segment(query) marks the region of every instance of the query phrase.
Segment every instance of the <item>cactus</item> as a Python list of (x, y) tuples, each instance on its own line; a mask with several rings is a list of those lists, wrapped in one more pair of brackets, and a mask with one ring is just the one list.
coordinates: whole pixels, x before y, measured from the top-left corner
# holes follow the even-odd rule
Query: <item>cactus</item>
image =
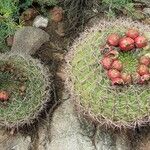
[[(102, 56), (99, 51), (99, 47), (105, 43), (107, 35), (111, 33), (116, 32), (123, 34), (126, 29), (131, 28), (138, 28), (140, 32), (149, 31), (150, 27), (126, 18), (120, 18), (114, 21), (102, 20), (98, 24), (94, 25), (91, 29), (86, 29), (84, 33), (82, 33), (80, 37), (76, 39), (70, 51), (66, 57), (67, 64), (66, 69), (68, 75), (68, 79), (66, 83), (67, 88), (71, 95), (75, 105), (76, 111), (79, 117), (83, 117), (101, 126), (110, 127), (111, 129), (130, 128), (134, 128), (136, 124), (140, 126), (148, 122), (149, 110), (149, 100), (150, 98), (149, 85), (132, 85), (121, 87), (117, 87), (110, 86), (109, 79), (107, 78), (101, 65), (99, 65), (99, 61), (101, 60)], [(134, 71), (137, 65), (136, 56), (138, 59), (139, 52), (135, 52), (133, 56), (124, 54), (119, 57), (125, 61), (130, 62), (126, 66), (126, 70)]]
[[(9, 92), (10, 96), (9, 100), (6, 102), (0, 102), (0, 126), (8, 128), (17, 128), (26, 124), (29, 125), (33, 122), (34, 119), (38, 119), (39, 114), (43, 111), (45, 107), (47, 102), (51, 100), (50, 94), (51, 90), (51, 77), (50, 79), (51, 74), (48, 71), (45, 66), (44, 66), (37, 60), (32, 58), (28, 55), (23, 54), (7, 53), (9, 54), (4, 54), (0, 56), (0, 79), (1, 83), (0, 86), (0, 90), (5, 90)], [(21, 89), (20, 85), (23, 85), (22, 89)]]

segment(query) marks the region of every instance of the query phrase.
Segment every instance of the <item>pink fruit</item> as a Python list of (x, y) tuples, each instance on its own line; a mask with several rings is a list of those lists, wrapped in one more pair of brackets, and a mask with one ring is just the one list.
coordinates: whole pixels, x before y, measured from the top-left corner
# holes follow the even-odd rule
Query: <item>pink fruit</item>
[(142, 56), (139, 61), (139, 63), (144, 65), (149, 66), (150, 64), (150, 58), (146, 56)]
[(106, 70), (110, 69), (113, 62), (113, 60), (109, 57), (104, 57), (101, 62), (102, 65), (104, 69), (108, 69)]
[(119, 45), (120, 49), (123, 51), (127, 51), (131, 50), (135, 47), (134, 44), (134, 40), (132, 38), (128, 37), (124, 37), (120, 40)]
[(149, 68), (145, 65), (140, 65), (137, 70), (137, 73), (141, 76), (146, 75), (144, 74), (149, 74)]
[(142, 48), (146, 46), (147, 46), (148, 41), (147, 40), (144, 36), (137, 36), (139, 37), (135, 38), (135, 44), (137, 48)]
[(125, 84), (128, 84), (132, 82), (132, 78), (131, 75), (130, 75), (126, 73), (122, 73), (122, 75), (121, 76)]
[(112, 64), (112, 68), (118, 70), (118, 71), (122, 71), (123, 67), (123, 65), (121, 61), (119, 60), (114, 60), (114, 62)]
[(149, 81), (150, 79), (150, 74), (143, 74), (145, 75), (141, 76), (141, 81)]
[(114, 80), (112, 79), (119, 78), (121, 77), (121, 74), (118, 70), (114, 69), (109, 69), (111, 70), (108, 70), (107, 74), (109, 79)]
[(124, 83), (122, 78), (115, 78), (111, 80), (112, 85), (123, 85)]
[(107, 43), (112, 46), (117, 46), (119, 44), (119, 40), (120, 38), (118, 34), (114, 33), (112, 34), (110, 34), (107, 39)]
[(129, 29), (126, 33), (126, 36), (131, 38), (134, 39), (139, 36), (139, 32), (137, 30), (133, 29)]
[(9, 94), (5, 91), (0, 91), (0, 101), (7, 101), (9, 98)]

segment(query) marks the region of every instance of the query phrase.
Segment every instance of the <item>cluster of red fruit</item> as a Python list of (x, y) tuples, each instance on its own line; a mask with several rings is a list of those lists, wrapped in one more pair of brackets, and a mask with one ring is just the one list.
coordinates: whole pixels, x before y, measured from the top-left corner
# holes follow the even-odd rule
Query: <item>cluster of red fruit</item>
[(150, 63), (150, 57), (148, 56), (144, 56), (140, 57), (139, 61), (139, 65), (135, 74), (132, 74), (122, 73), (123, 67), (123, 63), (118, 59), (119, 53), (119, 51), (113, 49), (116, 47), (118, 47), (120, 51), (125, 52), (129, 51), (134, 50), (137, 48), (143, 48), (147, 46), (148, 42), (148, 41), (145, 37), (140, 35), (140, 34), (137, 30), (133, 29), (130, 29), (124, 34), (127, 35), (121, 38), (118, 34), (114, 33), (109, 35), (107, 39), (107, 45), (101, 49), (101, 53), (104, 54), (103, 59), (102, 57), (101, 63), (103, 67), (107, 72), (107, 75), (113, 85), (122, 85), (126, 84), (137, 83), (141, 84), (146, 83), (150, 80), (150, 69), (149, 71)]

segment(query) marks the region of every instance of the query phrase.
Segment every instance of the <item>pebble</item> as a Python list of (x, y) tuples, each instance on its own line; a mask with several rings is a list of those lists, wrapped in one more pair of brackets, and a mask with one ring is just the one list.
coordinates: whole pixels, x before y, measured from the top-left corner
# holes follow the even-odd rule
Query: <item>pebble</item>
[(36, 17), (33, 22), (33, 26), (38, 28), (42, 27), (46, 28), (48, 25), (48, 18), (44, 17), (40, 15), (36, 16)]

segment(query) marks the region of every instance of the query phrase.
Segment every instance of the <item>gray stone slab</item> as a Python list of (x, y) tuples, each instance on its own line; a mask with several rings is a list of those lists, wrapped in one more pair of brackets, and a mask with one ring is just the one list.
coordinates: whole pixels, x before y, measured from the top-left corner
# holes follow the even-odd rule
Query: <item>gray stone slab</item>
[(48, 41), (49, 41), (49, 34), (47, 34), (44, 30), (34, 27), (27, 26), (29, 27), (24, 27), (20, 29), (15, 33), (13, 45), (11, 50), (14, 51), (18, 51), (23, 52), (27, 54), (31, 54), (30, 55), (35, 53), (37, 49), (38, 50), (42, 44)]

